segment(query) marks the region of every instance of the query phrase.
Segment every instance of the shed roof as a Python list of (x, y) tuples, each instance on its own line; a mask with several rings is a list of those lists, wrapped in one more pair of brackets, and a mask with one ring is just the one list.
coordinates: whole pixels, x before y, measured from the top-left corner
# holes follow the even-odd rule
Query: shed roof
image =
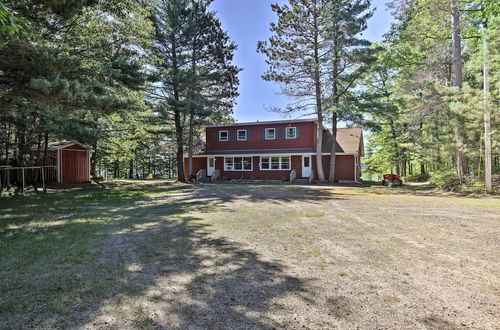
[[(337, 134), (336, 141), (337, 143), (336, 148), (336, 152), (343, 152), (347, 153), (360, 152), (360, 156), (364, 156), (363, 132), (361, 127), (354, 127), (350, 128), (337, 128)], [(332, 134), (330, 129), (325, 129), (323, 135), (322, 152), (330, 152), (331, 148)]]
[(73, 141), (59, 141), (55, 142), (50, 142), (48, 145), (48, 149), (51, 150), (58, 150), (66, 148), (70, 146), (75, 145), (79, 146), (85, 149), (89, 149), (88, 146), (86, 146), (80, 143)]

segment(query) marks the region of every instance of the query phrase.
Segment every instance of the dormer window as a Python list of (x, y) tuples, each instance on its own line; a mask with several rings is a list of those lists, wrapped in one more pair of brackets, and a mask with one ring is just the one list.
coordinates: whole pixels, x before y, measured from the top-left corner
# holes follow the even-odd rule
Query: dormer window
[(229, 131), (225, 130), (221, 130), (223, 131), (219, 131), (219, 141), (229, 141)]
[(276, 129), (274, 128), (266, 128), (264, 131), (264, 138), (267, 140), (276, 139)]
[(297, 128), (295, 127), (286, 127), (285, 130), (285, 138), (288, 139), (295, 139), (297, 136)]
[(242, 130), (237, 130), (237, 140), (240, 141), (246, 141), (248, 137), (247, 138), (247, 134), (248, 134), (246, 129)]

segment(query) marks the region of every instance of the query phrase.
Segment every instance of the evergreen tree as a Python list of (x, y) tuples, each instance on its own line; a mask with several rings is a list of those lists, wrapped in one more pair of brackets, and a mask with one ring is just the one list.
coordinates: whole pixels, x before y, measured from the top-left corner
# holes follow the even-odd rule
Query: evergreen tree
[(373, 13), (369, 11), (370, 0), (349, 1), (345, 0), (290, 0), (287, 6), (272, 5), (273, 10), (278, 14), (278, 24), (271, 24), (271, 30), (274, 34), (268, 41), (258, 43), (258, 50), (267, 56), (269, 68), (263, 78), (269, 81), (275, 81), (281, 84), (281, 89), (284, 94), (297, 101), (286, 108), (277, 110), (285, 113), (311, 111), (316, 114), (318, 121), (316, 156), (317, 170), (320, 182), (325, 180), (321, 161), (323, 125), (326, 116), (332, 120), (332, 146), (329, 181), (333, 183), (335, 175), (335, 161), (337, 124), (338, 120), (352, 118), (353, 113), (351, 92), (365, 71), (370, 58), (369, 42), (360, 38), (360, 33), (366, 29), (366, 23)]
[(274, 110), (287, 114), (297, 112), (316, 115), (318, 122), (316, 137), (316, 164), (319, 181), (326, 181), (322, 165), (322, 151), (325, 93), (329, 69), (329, 61), (328, 54), (331, 48), (326, 39), (328, 23), (327, 6), (328, 0), (290, 0), (288, 5), (272, 4), (272, 9), (278, 16), (278, 22), (271, 24), (272, 37), (266, 42), (258, 42), (258, 51), (267, 56), (267, 63), (269, 67), (263, 78), (268, 81), (274, 81), (280, 84), (281, 92), (293, 100), (286, 108)]
[(213, 13), (208, 11), (208, 7), (211, 1), (197, 0), (165, 0), (155, 2), (153, 20), (156, 32), (154, 49), (155, 67), (152, 78), (155, 82), (154, 88), (150, 94), (163, 118), (174, 122), (177, 147), (177, 174), (180, 181), (185, 181), (183, 165), (185, 141), (185, 127), (188, 126), (189, 176), (192, 172), (192, 161), (194, 133), (196, 121), (216, 112), (222, 113), (226, 117), (230, 114), (234, 99), (237, 94), (236, 89), (238, 81), (237, 76), (239, 69), (231, 64), (233, 54), (236, 48), (222, 29), (218, 20)]
[(332, 137), (329, 179), (330, 184), (334, 182), (335, 174), (337, 123), (341, 119), (348, 119), (353, 113), (350, 94), (364, 74), (372, 60), (372, 48), (369, 48), (370, 42), (361, 38), (361, 33), (366, 29), (368, 20), (374, 12), (370, 11), (370, 0), (330, 0), (327, 7), (328, 19), (327, 18), (326, 40), (330, 47), (328, 55), (329, 59), (329, 76), (328, 83), (331, 91), (328, 95), (328, 110), (332, 124)]

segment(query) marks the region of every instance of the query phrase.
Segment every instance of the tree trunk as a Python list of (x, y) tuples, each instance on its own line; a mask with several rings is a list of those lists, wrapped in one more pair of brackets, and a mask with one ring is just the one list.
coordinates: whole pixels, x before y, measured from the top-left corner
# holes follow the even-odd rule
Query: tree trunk
[(91, 166), (90, 171), (91, 177), (96, 177), (97, 158), (97, 141), (92, 147), (92, 151), (90, 162)]
[(487, 24), (483, 22), (483, 82), (484, 104), (484, 155), (485, 177), (485, 187), (487, 193), (493, 193), (492, 180), (492, 164), (491, 133), (490, 129), (491, 121), (491, 116), (489, 104), (489, 72), (488, 59), (489, 53), (488, 49), (487, 28)]
[(128, 177), (129, 179), (133, 179), (134, 178), (133, 174), (134, 170), (134, 162), (132, 158), (129, 161), (129, 173)]
[[(338, 86), (339, 70), (339, 60), (340, 62), (339, 53), (338, 35), (339, 33), (337, 24), (334, 29), (333, 42), (332, 46), (333, 48), (333, 52), (332, 75), (332, 88), (333, 106), (335, 107), (339, 105), (340, 101)], [(330, 156), (329, 175), (329, 183), (333, 184), (335, 181), (336, 152), (336, 147), (337, 127), (338, 115), (335, 108), (332, 114), (332, 136)]]
[[(314, 40), (314, 55), (315, 67), (314, 76), (315, 90), (316, 110), (318, 122), (317, 130), (316, 153), (316, 166), (318, 177), (318, 181), (323, 182), (325, 181), (325, 176), (323, 168), (322, 159), (322, 150), (323, 128), (323, 111), (322, 104), (323, 100), (322, 97), (321, 82), (320, 71), (319, 42), (318, 29), (316, 29)], [(316, 27), (318, 23), (316, 16), (314, 19), (314, 23)]]
[(177, 173), (178, 181), (185, 182), (185, 179), (183, 165), (184, 150), (183, 131), (181, 120), (181, 114), (179, 110), (174, 110), (174, 116), (176, 132), (177, 155)]
[(188, 147), (188, 178), (191, 178), (193, 174), (193, 145), (194, 125), (194, 111), (192, 110), (190, 114), (189, 126)]
[(329, 179), (329, 183), (334, 183), (335, 179), (336, 154), (336, 148), (337, 142), (336, 144), (337, 130), (337, 113), (333, 111), (332, 118), (332, 140), (331, 147), (330, 166)]
[[(463, 81), (462, 74), (461, 46), (460, 23), (459, 1), (453, 0), (451, 3), (451, 11), (452, 17), (451, 21), (452, 29), (452, 70), (453, 86), (461, 89)], [(463, 149), (463, 136), (460, 115), (454, 114), (456, 118), (454, 129), (454, 131), (456, 142), (456, 170), (460, 183), (463, 183), (465, 170), (465, 157)]]

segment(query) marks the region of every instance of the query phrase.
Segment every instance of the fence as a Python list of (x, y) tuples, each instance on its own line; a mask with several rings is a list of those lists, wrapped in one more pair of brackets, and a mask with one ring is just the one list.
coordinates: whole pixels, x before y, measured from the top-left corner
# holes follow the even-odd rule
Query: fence
[(40, 182), (44, 192), (46, 191), (46, 182), (56, 181), (57, 175), (55, 166), (36, 166), (22, 167), (0, 166), (0, 193), (4, 190), (9, 190), (12, 186), (16, 186), (21, 189), (22, 193), (26, 193), (26, 185), (32, 184), (37, 189)]

